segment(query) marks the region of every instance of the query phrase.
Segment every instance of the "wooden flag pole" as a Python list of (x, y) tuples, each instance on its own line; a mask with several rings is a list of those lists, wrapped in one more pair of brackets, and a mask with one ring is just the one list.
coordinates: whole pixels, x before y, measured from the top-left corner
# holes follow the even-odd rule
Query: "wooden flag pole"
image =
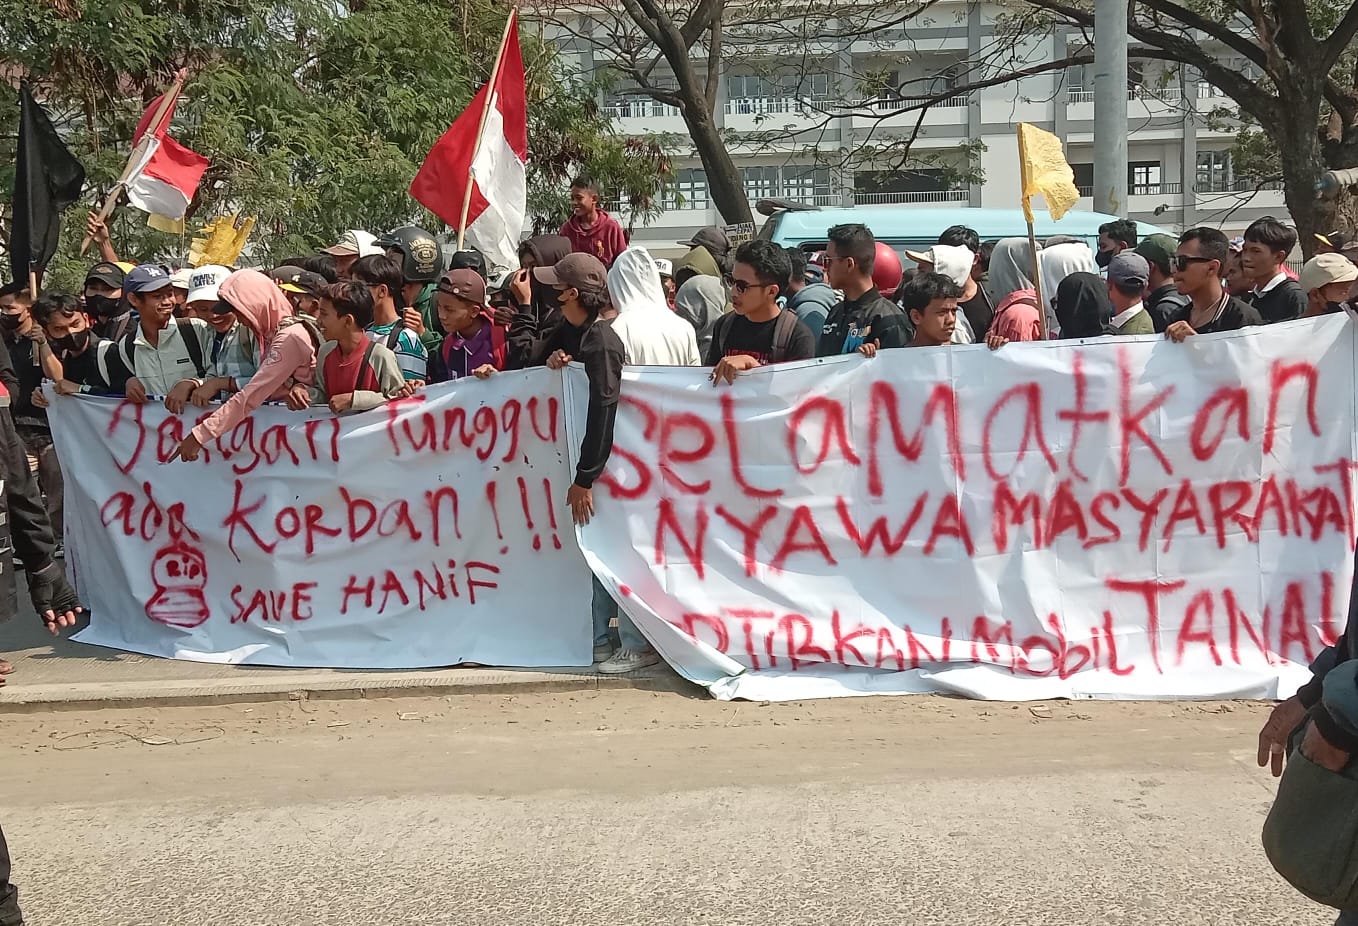
[[(150, 145), (161, 129), (169, 108), (173, 106), (179, 95), (186, 77), (186, 69), (179, 69), (169, 90), (162, 94), (160, 102), (143, 137), (133, 149), (120, 177), (108, 194), (97, 215), (98, 221), (102, 223), (107, 220), (116, 207), (118, 199), (129, 181), (134, 170)], [(82, 241), (79, 254), (84, 255), (93, 239), (88, 233)]]
[(35, 269), (30, 268), (28, 276), (29, 288), (30, 295), (33, 301), (37, 302), (39, 293), (38, 286), (38, 275)]
[(1038, 252), (1033, 221), (1028, 218), (1027, 225), (1028, 238), (1030, 246), (1032, 265), (1032, 280), (1036, 292), (1039, 316), (1041, 339), (1045, 341), (1049, 336), (1046, 309), (1040, 275)]
[(495, 100), (496, 88), (511, 30), (515, 25), (517, 17), (517, 5), (511, 11), (505, 27), (488, 86), (488, 90), (477, 133), (457, 230), (457, 251), (463, 250), (466, 229), (474, 182), (474, 164), (480, 149), (490, 110)]

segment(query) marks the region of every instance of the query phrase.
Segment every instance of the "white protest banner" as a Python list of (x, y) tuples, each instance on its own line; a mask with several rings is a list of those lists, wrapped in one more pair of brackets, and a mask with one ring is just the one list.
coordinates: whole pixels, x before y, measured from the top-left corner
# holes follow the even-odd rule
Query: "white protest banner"
[[(647, 369), (626, 374), (609, 468), (594, 490), (598, 516), (581, 534), (585, 558), (671, 665), (721, 698), (784, 699), (857, 694), (941, 691), (992, 699), (1238, 697), (1285, 697), (1309, 677), (1304, 664), (1343, 629), (1355, 538), (1355, 335), (1344, 315), (1175, 342), (1154, 338), (920, 350), (789, 364), (742, 375), (734, 387), (713, 387), (703, 369)], [(567, 379), (567, 433), (576, 445), (584, 426), (583, 375), (573, 369)]]
[(154, 655), (219, 662), (296, 666), (384, 668), (443, 666), (466, 662), (508, 666), (589, 665), (589, 575), (579, 555), (564, 499), (571, 480), (563, 450), (560, 373), (536, 370), (436, 386), (373, 411), (337, 418), (324, 409), (301, 412), (266, 406), (207, 448), (196, 463), (166, 462), (200, 411), (173, 416), (157, 403), (139, 406), (112, 399), (53, 398), (49, 416), (66, 479), (67, 549), (79, 591), (93, 609), (91, 625), (77, 640)]

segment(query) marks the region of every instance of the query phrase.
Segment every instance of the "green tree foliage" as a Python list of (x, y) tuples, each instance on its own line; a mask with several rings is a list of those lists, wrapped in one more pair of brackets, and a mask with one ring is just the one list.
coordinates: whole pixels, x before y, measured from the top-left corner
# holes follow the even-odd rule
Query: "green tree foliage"
[[(410, 198), (405, 190), (424, 156), (490, 73), (508, 10), (492, 0), (353, 0), (348, 6), (309, 0), (0, 0), (0, 53), (11, 81), (25, 73), (89, 173), (88, 204), (94, 209), (123, 169), (137, 118), (182, 66), (190, 74), (171, 131), (178, 140), (212, 159), (187, 224), (230, 210), (259, 216), (250, 253), (261, 261), (330, 244), (346, 227), (380, 231), (412, 221), (438, 231), (443, 225)], [(520, 28), (529, 88), (530, 212), (539, 226), (562, 217), (569, 176), (590, 172), (614, 195), (639, 204), (648, 216), (669, 179), (668, 163), (659, 149), (640, 148), (617, 136), (594, 104), (591, 88), (569, 78), (553, 51), (527, 23)], [(136, 258), (179, 256), (184, 240), (146, 228), (144, 214), (123, 206), (111, 226), (119, 253)], [(55, 282), (71, 283), (91, 260), (74, 258), (84, 224), (76, 206), (66, 218), (62, 252), (49, 273)], [(17, 106), (0, 103), (0, 185), (10, 190)], [(7, 239), (8, 215), (0, 212), (0, 245)]]

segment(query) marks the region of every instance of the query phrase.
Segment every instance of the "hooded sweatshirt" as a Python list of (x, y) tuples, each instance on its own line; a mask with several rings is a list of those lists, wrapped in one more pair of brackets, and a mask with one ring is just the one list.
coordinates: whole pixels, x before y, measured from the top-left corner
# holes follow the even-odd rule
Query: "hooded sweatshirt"
[(989, 271), (991, 294), (998, 302), (989, 333), (1003, 337), (1010, 341), (1033, 341), (1041, 339), (1041, 318), (1037, 304), (1037, 294), (1030, 277), (1032, 262), (1032, 251), (1027, 238), (1007, 238), (998, 242), (992, 254)]
[[(509, 332), (509, 357), (507, 367), (511, 369), (521, 369), (539, 365), (545, 360), (545, 345), (560, 324), (561, 316), (555, 292), (551, 287), (539, 282), (530, 274), (531, 299), (528, 305), (516, 307), (515, 316)], [(522, 246), (539, 266), (553, 266), (572, 252), (570, 239), (559, 235), (546, 235), (529, 238)]]
[(301, 324), (284, 325), (284, 321), (292, 315), (292, 307), (275, 282), (258, 270), (242, 270), (234, 273), (219, 288), (219, 297), (234, 307), (239, 321), (255, 333), (263, 360), (258, 370), (247, 385), (192, 431), (193, 436), (204, 445), (230, 430), (267, 400), (284, 398), (296, 383), (310, 387), (315, 383), (316, 349), (306, 326)]
[(673, 277), (677, 287), (682, 287), (687, 281), (695, 276), (710, 276), (719, 280), (723, 277), (720, 267), (715, 257), (704, 247), (698, 246), (691, 249), (685, 256), (675, 263)]
[(828, 284), (819, 282), (808, 284), (788, 297), (786, 307), (801, 319), (811, 331), (817, 346), (826, 320), (830, 310), (839, 302), (833, 290)]
[(1089, 338), (1118, 333), (1112, 328), (1111, 320), (1114, 313), (1106, 282), (1103, 278), (1093, 273), (1081, 272), (1068, 275), (1057, 288), (1055, 312), (1060, 326), (1062, 338)]
[(700, 352), (705, 356), (711, 344), (716, 323), (730, 308), (725, 288), (718, 277), (705, 275), (693, 275), (678, 288), (675, 299), (675, 314), (689, 324), (695, 331)]
[(607, 267), (611, 266), (616, 259), (627, 247), (624, 233), (620, 224), (604, 210), (600, 209), (596, 211), (593, 223), (587, 228), (582, 225), (578, 216), (573, 215), (561, 228), (560, 234), (569, 239), (573, 251), (590, 254), (596, 257)]
[(1049, 336), (1054, 338), (1060, 335), (1061, 329), (1054, 306), (1054, 298), (1064, 280), (1074, 273), (1086, 273), (1097, 274), (1098, 270), (1091, 248), (1082, 242), (1068, 242), (1045, 248), (1039, 253), (1039, 264), (1041, 275), (1041, 291), (1047, 303), (1043, 308), (1047, 315)]
[(654, 258), (642, 247), (627, 248), (617, 259), (607, 276), (609, 295), (619, 315), (612, 321), (612, 329), (624, 345), (626, 363), (637, 365), (694, 366), (702, 364), (693, 327), (669, 309)]

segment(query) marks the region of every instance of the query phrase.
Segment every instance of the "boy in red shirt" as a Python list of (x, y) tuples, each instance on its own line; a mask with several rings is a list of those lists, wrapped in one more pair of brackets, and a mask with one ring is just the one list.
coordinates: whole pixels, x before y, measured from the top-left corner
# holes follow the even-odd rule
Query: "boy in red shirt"
[(333, 284), (322, 291), (317, 321), (326, 342), (321, 348), (317, 359), (315, 384), (312, 388), (311, 401), (313, 405), (327, 404), (335, 414), (363, 411), (382, 405), (389, 399), (411, 394), (414, 390), (406, 384), (394, 353), (384, 345), (369, 338), (365, 330), (373, 321), (374, 308), (372, 296), (367, 286), (357, 282)]

